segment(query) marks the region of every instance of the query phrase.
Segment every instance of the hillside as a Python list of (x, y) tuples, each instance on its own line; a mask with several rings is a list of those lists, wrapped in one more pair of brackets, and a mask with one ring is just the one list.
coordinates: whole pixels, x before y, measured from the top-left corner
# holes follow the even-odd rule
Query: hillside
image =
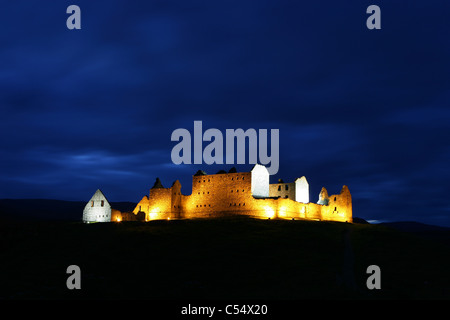
[[(38, 221), (54, 220), (71, 221), (79, 221), (82, 219), (82, 215), (86, 202), (78, 201), (49, 200), (47, 199), (0, 199), (0, 218), (8, 220), (16, 220), (23, 221), (27, 220)], [(122, 211), (131, 211), (135, 208), (136, 204), (131, 202), (110, 202), (112, 208)]]
[[(443, 243), (379, 225), (305, 221), (260, 220), (243, 218), (193, 220), (84, 224), (77, 222), (21, 222), (13, 221), (0, 225), (1, 243), (0, 258), (2, 262), (0, 269), (2, 274), (7, 275), (0, 287), (0, 298), (13, 299), (224, 299), (444, 299), (450, 299), (449, 248)], [(82, 290), (67, 290), (66, 285), (66, 268), (74, 263), (82, 270)], [(374, 264), (381, 268), (381, 290), (370, 290), (366, 288), (367, 267)]]

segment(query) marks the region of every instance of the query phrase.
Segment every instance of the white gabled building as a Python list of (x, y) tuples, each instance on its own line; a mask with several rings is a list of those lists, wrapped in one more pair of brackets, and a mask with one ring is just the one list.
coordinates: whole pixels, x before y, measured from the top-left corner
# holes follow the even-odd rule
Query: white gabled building
[(111, 222), (111, 206), (110, 204), (102, 192), (102, 191), (98, 189), (86, 205), (83, 212), (83, 223), (100, 222)]

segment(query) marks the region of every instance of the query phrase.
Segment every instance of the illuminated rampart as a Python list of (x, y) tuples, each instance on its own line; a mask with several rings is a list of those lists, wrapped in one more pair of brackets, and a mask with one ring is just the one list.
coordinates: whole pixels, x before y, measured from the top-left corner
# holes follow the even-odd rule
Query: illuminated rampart
[(191, 195), (182, 195), (180, 182), (176, 180), (170, 188), (165, 188), (158, 178), (147, 196), (144, 196), (132, 212), (136, 215), (144, 213), (146, 221), (160, 219), (209, 218), (236, 215), (244, 215), (266, 219), (301, 219), (352, 222), (352, 203), (350, 190), (344, 185), (340, 193), (329, 196), (324, 187), (320, 193), (318, 203), (307, 202), (309, 198), (309, 186), (304, 176), (291, 183), (284, 183), (280, 181), (276, 184), (270, 185), (268, 171), (264, 166), (257, 165), (249, 172), (222, 171), (215, 174), (209, 175), (202, 171), (198, 171), (193, 177)]

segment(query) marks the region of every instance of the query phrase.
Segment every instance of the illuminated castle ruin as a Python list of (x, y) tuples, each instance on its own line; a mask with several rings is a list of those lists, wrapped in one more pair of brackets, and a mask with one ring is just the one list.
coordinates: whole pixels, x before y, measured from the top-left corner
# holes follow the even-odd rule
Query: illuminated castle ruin
[[(203, 171), (198, 171), (193, 177), (191, 195), (182, 195), (180, 182), (176, 180), (170, 188), (165, 188), (158, 177), (151, 189), (148, 196), (144, 196), (130, 215), (142, 215), (146, 221), (160, 219), (204, 218), (237, 215), (243, 215), (260, 218), (304, 219), (348, 222), (352, 222), (352, 204), (351, 195), (348, 187), (344, 185), (340, 193), (329, 196), (326, 189), (322, 187), (317, 204), (309, 202), (309, 185), (305, 177), (298, 178), (293, 183), (285, 183), (280, 180), (274, 184), (269, 184), (269, 173), (265, 166), (256, 164), (250, 172), (238, 172), (233, 168), (228, 172), (220, 171), (216, 174), (207, 174)], [(111, 221), (136, 220), (124, 213), (113, 212)]]

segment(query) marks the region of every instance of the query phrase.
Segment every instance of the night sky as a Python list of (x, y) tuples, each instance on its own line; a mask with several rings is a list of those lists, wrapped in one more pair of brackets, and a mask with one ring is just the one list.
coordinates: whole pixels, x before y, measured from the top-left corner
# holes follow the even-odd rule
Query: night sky
[[(110, 201), (140, 201), (159, 176), (165, 188), (179, 178), (184, 194), (191, 194), (192, 175), (199, 169), (212, 173), (235, 166), (238, 171), (249, 171), (253, 165), (174, 165), (171, 160), (171, 133), (179, 127), (193, 132), (194, 120), (203, 121), (203, 129), (280, 129), (280, 169), (270, 182), (282, 178), (286, 183), (305, 175), (310, 185), (310, 200), (316, 203), (322, 185), (332, 194), (339, 193), (343, 185), (348, 185), (353, 198), (353, 215), (372, 221), (413, 221), (450, 226), (449, 184), (450, 172), (450, 1), (418, 1), (279, 1), (195, 1), (191, 0), (131, 1), (40, 1), (2, 1), (0, 13), (0, 134), (0, 198), (36, 198), (87, 201), (99, 187)], [(66, 29), (67, 7), (73, 3), (81, 8), (81, 30)], [(366, 29), (367, 7), (373, 3), (381, 8), (381, 30)]]

